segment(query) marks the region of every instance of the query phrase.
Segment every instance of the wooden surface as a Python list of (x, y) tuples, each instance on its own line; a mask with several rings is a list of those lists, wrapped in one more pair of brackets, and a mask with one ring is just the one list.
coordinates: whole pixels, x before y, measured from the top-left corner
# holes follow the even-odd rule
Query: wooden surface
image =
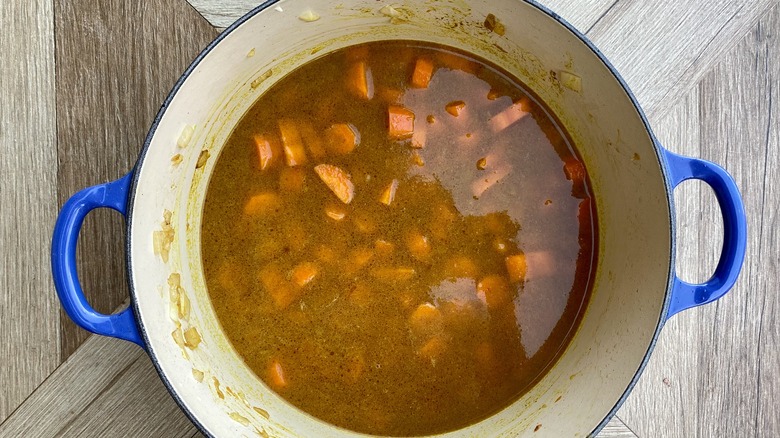
[[(5, 30), (0, 45), (0, 209), (0, 437), (35, 436), (140, 436), (181, 437), (200, 436), (170, 398), (142, 350), (124, 342), (87, 335), (62, 316), (51, 284), (48, 258), (50, 234), (59, 205), (79, 188), (117, 178), (131, 169), (153, 117), (171, 86), (193, 57), (224, 27), (256, 3), (248, 0), (190, 0), (203, 16), (182, 0), (123, 1), (119, 0), (11, 0), (0, 2), (0, 22)], [(623, 74), (647, 112), (659, 138), (670, 150), (719, 162), (734, 175), (744, 194), (750, 227), (748, 254), (743, 274), (734, 291), (718, 303), (678, 314), (666, 325), (648, 367), (632, 395), (600, 437), (651, 437), (780, 436), (780, 410), (773, 403), (780, 398), (780, 300), (777, 263), (780, 243), (776, 228), (780, 193), (774, 177), (779, 172), (780, 8), (778, 0), (656, 0), (547, 0), (546, 4), (588, 35)], [(79, 244), (80, 276), (96, 309), (109, 312), (126, 299), (121, 217), (105, 212), (89, 216)], [(706, 280), (718, 260), (722, 227), (712, 191), (700, 183), (687, 183), (676, 192), (680, 248), (677, 270), (688, 280)]]

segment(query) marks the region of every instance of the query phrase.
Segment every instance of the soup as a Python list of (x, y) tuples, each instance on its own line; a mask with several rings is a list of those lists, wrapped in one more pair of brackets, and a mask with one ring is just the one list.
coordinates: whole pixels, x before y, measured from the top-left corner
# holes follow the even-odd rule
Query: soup
[(288, 402), (315, 417), (339, 427), (370, 434), (418, 436), (445, 432), (471, 425), (510, 405), (536, 382), (555, 361), (571, 339), (586, 304), (595, 263), (595, 219), (586, 172), (566, 134), (544, 106), (517, 80), (493, 65), (452, 48), (412, 41), (383, 41), (341, 49), (301, 66), (270, 88), (243, 117), (223, 149), (210, 180), (203, 214), (202, 245), (205, 278), (213, 307), (228, 339), (256, 375)]

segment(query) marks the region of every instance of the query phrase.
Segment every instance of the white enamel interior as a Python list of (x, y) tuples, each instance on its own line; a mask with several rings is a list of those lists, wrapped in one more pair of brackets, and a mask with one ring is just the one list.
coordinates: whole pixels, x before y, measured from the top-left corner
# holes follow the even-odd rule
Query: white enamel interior
[[(203, 281), (199, 249), (200, 215), (209, 175), (225, 139), (247, 108), (275, 81), (300, 64), (341, 46), (377, 39), (415, 39), (441, 43), (466, 49), (498, 64), (526, 83), (551, 107), (573, 137), (589, 171), (596, 196), (599, 226), (599, 261), (594, 292), (578, 333), (560, 360), (532, 390), (507, 409), (474, 426), (452, 433), (456, 436), (554, 436), (585, 436), (596, 428), (620, 398), (638, 370), (661, 320), (670, 270), (671, 249), (670, 200), (653, 141), (625, 91), (597, 55), (564, 26), (534, 6), (517, 0), (410, 1), (393, 3), (404, 21), (393, 20), (379, 12), (383, 4), (374, 0), (287, 0), (265, 9), (229, 33), (195, 67), (165, 110), (141, 164), (132, 206), (130, 246), (131, 274), (138, 314), (151, 351), (175, 394), (203, 427), (214, 436), (256, 436), (256, 431), (265, 431), (274, 436), (326, 437), (355, 435), (308, 417), (273, 394), (245, 367), (224, 336), (212, 310)], [(196, 327), (204, 340), (196, 349), (181, 349), (171, 337), (177, 323), (170, 317), (167, 279), (172, 272), (181, 273), (183, 286), (192, 303), (192, 315), (182, 328)], [(153, 254), (152, 232), (160, 229), (164, 209), (172, 211), (176, 235), (168, 264)], [(582, 92), (578, 93), (559, 85), (551, 72), (567, 71), (582, 77)], [(486, 31), (481, 24), (488, 13), (493, 13), (507, 26), (504, 37)], [(175, 144), (185, 126), (196, 127), (189, 146), (180, 150)], [(209, 149), (211, 157), (203, 169), (194, 169), (202, 149)], [(308, 8), (322, 17), (315, 22), (304, 22), (297, 17)], [(185, 160), (177, 166), (172, 165), (171, 157), (180, 152)], [(195, 379), (192, 368), (205, 372), (202, 383)], [(264, 418), (254, 407), (267, 411), (270, 419)]]

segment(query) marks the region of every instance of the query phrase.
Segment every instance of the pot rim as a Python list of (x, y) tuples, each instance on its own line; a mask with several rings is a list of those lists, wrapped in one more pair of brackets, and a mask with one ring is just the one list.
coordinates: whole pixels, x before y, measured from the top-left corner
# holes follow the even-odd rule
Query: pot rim
[[(663, 173), (669, 211), (669, 228), (671, 232), (671, 244), (669, 258), (669, 271), (667, 275), (667, 286), (657, 326), (643, 358), (633, 377), (620, 397), (607, 415), (587, 436), (595, 436), (607, 425), (624, 403), (636, 385), (646, 367), (666, 321), (664, 317), (669, 311), (676, 254), (676, 239), (674, 199), (669, 170), (663, 156), (663, 148), (652, 130), (646, 115), (633, 92), (618, 71), (602, 52), (586, 36), (558, 14), (535, 0), (517, 0), (528, 4), (552, 18), (568, 30), (591, 50), (607, 68), (618, 82), (638, 114), (653, 144), (656, 159)], [(225, 38), (251, 18), (279, 2), (281, 0), (266, 0), (234, 22), (203, 49), (182, 74), (166, 97), (155, 118), (144, 141), (139, 157), (131, 171), (132, 175), (127, 205), (126, 236), (131, 236), (136, 192), (140, 171), (157, 129), (168, 107), (183, 85), (203, 59), (217, 47)], [(204, 434), (209, 437), (215, 437), (190, 410), (188, 406), (175, 390), (166, 374), (162, 370), (142, 319), (135, 317), (136, 321), (146, 346), (146, 350), (159, 376), (167, 390), (188, 418)], [(125, 253), (130, 300), (135, 316), (140, 314), (132, 272), (134, 267), (129, 237), (125, 243)]]

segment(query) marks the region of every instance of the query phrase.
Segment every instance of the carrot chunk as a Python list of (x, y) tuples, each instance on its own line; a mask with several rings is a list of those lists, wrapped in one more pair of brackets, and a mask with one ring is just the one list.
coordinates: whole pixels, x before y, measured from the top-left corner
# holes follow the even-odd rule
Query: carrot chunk
[(298, 192), (302, 191), (305, 183), (305, 170), (299, 167), (288, 167), (281, 169), (279, 176), (279, 188), (281, 192), (291, 193), (292, 192)]
[(279, 209), (281, 201), (279, 196), (275, 193), (269, 192), (262, 193), (251, 196), (244, 206), (244, 213), (250, 216), (271, 214)]
[(429, 336), (441, 332), (443, 329), (443, 321), (441, 311), (435, 306), (429, 303), (425, 303), (418, 306), (411, 314), (409, 318), (409, 327), (412, 333), (417, 336)]
[(299, 129), (301, 137), (307, 148), (311, 156), (315, 160), (322, 159), (326, 153), (323, 141), (311, 123), (307, 121), (299, 121)]
[(345, 380), (349, 383), (357, 383), (364, 372), (366, 367), (365, 359), (363, 355), (357, 352), (353, 352), (347, 356), (344, 366), (344, 374)]
[(263, 135), (256, 135), (253, 137), (258, 155), (258, 162), (261, 170), (266, 170), (278, 161), (281, 154), (279, 146), (268, 137)]
[(350, 153), (357, 147), (360, 142), (360, 136), (356, 127), (352, 124), (341, 123), (337, 124), (334, 124), (325, 131), (326, 142), (326, 146), (329, 152), (338, 155), (345, 155)]
[(389, 206), (393, 202), (395, 198), (398, 185), (398, 180), (394, 179), (386, 188), (381, 195), (379, 201), (383, 204)]
[(429, 259), (431, 252), (431, 246), (428, 237), (415, 230), (406, 235), (406, 242), (407, 246), (412, 256), (421, 261), (425, 261)]
[(278, 121), (278, 124), (281, 135), (285, 156), (287, 165), (291, 167), (305, 164), (307, 160), (302, 138), (297, 126), (293, 121), (287, 119), (283, 119)]
[(342, 220), (346, 217), (346, 213), (341, 207), (333, 205), (329, 205), (325, 207), (325, 212), (328, 217), (337, 222)]
[(303, 293), (302, 289), (296, 287), (286, 279), (279, 266), (275, 264), (270, 264), (261, 269), (259, 274), (261, 283), (264, 289), (271, 299), (278, 310), (283, 310), (298, 299)]
[(347, 86), (349, 91), (358, 97), (367, 100), (373, 99), (374, 89), (373, 78), (370, 70), (364, 61), (357, 61), (350, 66), (347, 72)]
[(445, 106), (445, 110), (454, 117), (458, 117), (464, 109), (466, 105), (464, 101), (453, 101)]
[(291, 276), (293, 282), (299, 287), (303, 287), (311, 283), (315, 279), (319, 272), (318, 267), (313, 263), (309, 262), (305, 262), (296, 266), (293, 270)]
[(349, 174), (338, 167), (326, 164), (316, 165), (314, 169), (320, 178), (326, 185), (343, 203), (348, 204), (352, 202), (355, 190)]
[(440, 357), (446, 350), (446, 343), (442, 336), (435, 336), (430, 339), (421, 347), (417, 350), (417, 354), (422, 357), (430, 361), (433, 366), (435, 366), (437, 361)]
[(378, 239), (375, 243), (375, 249), (378, 256), (383, 257), (387, 257), (391, 255), (394, 251), (394, 247), (393, 243), (387, 241), (382, 239)]
[(388, 109), (389, 135), (391, 139), (406, 139), (411, 137), (414, 132), (414, 126), (415, 116), (413, 112), (403, 106), (391, 105)]
[(531, 110), (531, 106), (530, 101), (526, 98), (521, 98), (519, 101), (511, 105), (501, 112), (492, 117), (489, 122), (494, 132), (499, 132), (503, 131), (529, 115)]
[(586, 173), (583, 163), (573, 158), (570, 158), (565, 160), (564, 168), (563, 168), (566, 178), (572, 182), (572, 196), (579, 198), (584, 198), (586, 195), (585, 183)]
[(526, 258), (524, 254), (519, 254), (506, 257), (505, 262), (510, 281), (516, 283), (521, 282), (525, 279), (526, 275), (527, 267), (526, 262)]
[(446, 275), (451, 278), (472, 278), (476, 277), (478, 273), (478, 269), (474, 261), (465, 256), (461, 255), (459, 256), (455, 256), (447, 261), (445, 268)]
[(416, 62), (411, 81), (412, 88), (427, 88), (433, 75), (434, 65), (431, 59), (425, 58), (419, 58)]
[(285, 388), (288, 384), (288, 382), (281, 364), (278, 360), (273, 360), (269, 366), (268, 371), (268, 380), (273, 388), (277, 390)]
[(491, 275), (482, 279), (477, 286), (477, 294), (480, 299), (484, 301), (489, 310), (496, 310), (506, 305), (512, 301), (510, 286), (506, 279), (497, 275)]

